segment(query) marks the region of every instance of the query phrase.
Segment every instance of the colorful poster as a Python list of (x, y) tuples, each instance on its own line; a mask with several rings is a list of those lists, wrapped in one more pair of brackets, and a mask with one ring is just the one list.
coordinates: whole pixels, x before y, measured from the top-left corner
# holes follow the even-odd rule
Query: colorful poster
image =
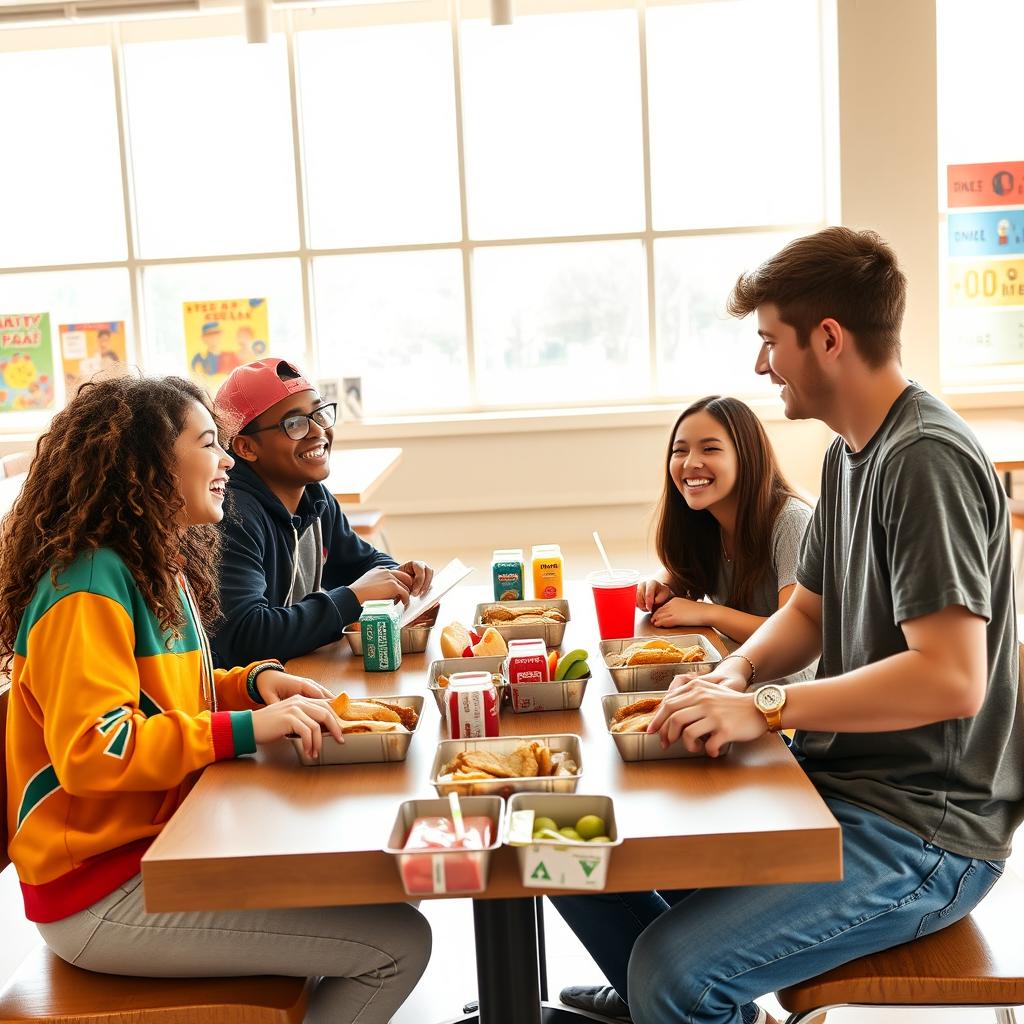
[(267, 300), (260, 298), (246, 298), (189, 302), (183, 304), (187, 364), (190, 377), (213, 393), (234, 368), (262, 357), (268, 353), (268, 323)]
[(0, 411), (7, 411), (54, 408), (55, 400), (50, 320), (48, 313), (30, 314), (0, 314)]
[(994, 163), (951, 165), (947, 166), (947, 204), (949, 208), (966, 207), (982, 207), (1024, 205), (1024, 161)]
[(954, 365), (969, 367), (1019, 364), (1024, 363), (1024, 310), (1016, 311), (1000, 310), (994, 311), (978, 310), (967, 312), (951, 313), (947, 333)]
[(61, 325), (59, 329), (67, 400), (73, 398), (83, 383), (102, 371), (122, 371), (127, 362), (124, 321), (109, 321), (107, 322)]
[(948, 219), (949, 256), (953, 258), (987, 256), (1006, 256), (1024, 254), (1024, 210), (993, 210), (967, 213), (950, 213)]
[(1020, 258), (967, 261), (949, 265), (950, 293), (951, 302), (954, 307), (975, 307), (1024, 305), (1024, 259)]

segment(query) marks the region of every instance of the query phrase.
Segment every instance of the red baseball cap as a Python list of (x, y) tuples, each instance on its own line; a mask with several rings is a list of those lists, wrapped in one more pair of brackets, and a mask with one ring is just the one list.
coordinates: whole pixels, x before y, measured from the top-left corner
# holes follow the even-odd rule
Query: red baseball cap
[(283, 359), (268, 358), (255, 361), (235, 368), (220, 387), (215, 398), (216, 409), (224, 421), (228, 433), (236, 434), (277, 402), (300, 392), (317, 389), (293, 364)]

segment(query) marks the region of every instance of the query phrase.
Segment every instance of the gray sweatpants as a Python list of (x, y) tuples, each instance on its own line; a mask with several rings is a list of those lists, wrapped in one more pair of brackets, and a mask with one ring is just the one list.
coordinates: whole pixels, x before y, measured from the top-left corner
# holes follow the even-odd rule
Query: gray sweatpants
[(306, 1020), (310, 1024), (387, 1024), (420, 979), (431, 953), (431, 932), (425, 917), (408, 904), (261, 910), (160, 913), (145, 913), (141, 875), (137, 875), (89, 908), (57, 922), (37, 925), (46, 943), (62, 959), (81, 968), (102, 973), (156, 977), (246, 976), (262, 974), (321, 978), (313, 994)]

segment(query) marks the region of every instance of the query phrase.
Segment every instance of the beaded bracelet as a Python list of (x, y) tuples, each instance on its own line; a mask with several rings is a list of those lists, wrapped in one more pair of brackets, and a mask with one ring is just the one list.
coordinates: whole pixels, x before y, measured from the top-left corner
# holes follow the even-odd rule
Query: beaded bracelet
[(719, 662), (719, 665), (730, 658), (739, 658), (747, 662), (751, 669), (751, 673), (747, 681), (748, 684), (754, 681), (756, 674), (756, 668), (750, 659), (743, 654), (735, 653), (729, 654)]

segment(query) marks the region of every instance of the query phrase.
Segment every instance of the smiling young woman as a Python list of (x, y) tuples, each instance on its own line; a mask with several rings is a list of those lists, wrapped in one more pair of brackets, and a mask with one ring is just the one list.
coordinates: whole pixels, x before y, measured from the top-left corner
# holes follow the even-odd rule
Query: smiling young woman
[(666, 474), (655, 541), (664, 572), (638, 587), (638, 607), (652, 613), (652, 623), (658, 627), (711, 626), (737, 641), (742, 641), (787, 600), (795, 584), (797, 554), (811, 511), (784, 480), (763, 426), (750, 408), (735, 398), (710, 396), (693, 403), (680, 415), (672, 429), (666, 462)]

